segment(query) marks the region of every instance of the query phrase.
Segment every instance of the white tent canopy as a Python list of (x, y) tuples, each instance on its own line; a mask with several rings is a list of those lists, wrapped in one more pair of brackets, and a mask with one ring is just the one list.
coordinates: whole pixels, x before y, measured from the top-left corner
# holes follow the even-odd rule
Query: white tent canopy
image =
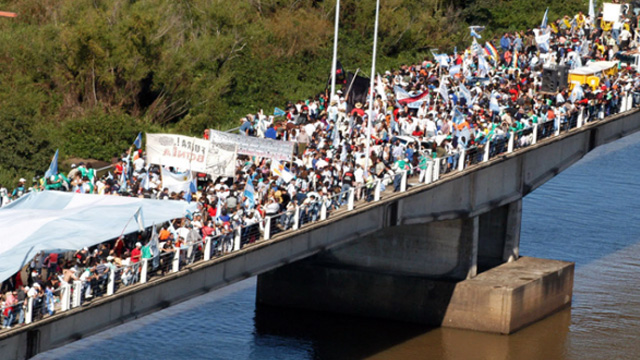
[(139, 225), (133, 217), (140, 209), (144, 226), (149, 226), (185, 216), (188, 211), (195, 211), (196, 203), (189, 204), (183, 201), (155, 200), (127, 197), (96, 195), (48, 191), (33, 193), (29, 193), (0, 210), (0, 227), (3, 231), (3, 235), (0, 239), (0, 282), (14, 275), (40, 251), (64, 251), (75, 250), (95, 245), (120, 236), (124, 229), (125, 234), (139, 231)]

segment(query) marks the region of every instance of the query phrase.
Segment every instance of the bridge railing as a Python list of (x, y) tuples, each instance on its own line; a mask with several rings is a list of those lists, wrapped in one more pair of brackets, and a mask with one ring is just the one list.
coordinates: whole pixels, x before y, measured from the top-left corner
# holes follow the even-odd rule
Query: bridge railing
[[(119, 266), (109, 265), (108, 275), (99, 279), (78, 280), (61, 286), (55, 293), (56, 302), (53, 311), (40, 312), (34, 317), (34, 299), (20, 304), (25, 313), (25, 323), (32, 322), (41, 317), (75, 308), (98, 297), (111, 296), (126, 288), (162, 278), (166, 274), (179, 271), (196, 263), (214, 261), (261, 242), (268, 241), (285, 233), (303, 228), (307, 225), (338, 217), (342, 214), (354, 210), (367, 203), (381, 201), (398, 192), (436, 182), (449, 174), (463, 171), (476, 165), (535, 144), (541, 141), (581, 127), (588, 123), (601, 120), (606, 110), (603, 105), (579, 108), (577, 113), (561, 122), (558, 118), (533, 124), (528, 127), (493, 138), (486, 142), (437, 158), (426, 157), (426, 162), (417, 166), (408, 166), (405, 170), (388, 171), (382, 176), (354, 186), (344, 186), (338, 193), (322, 194), (277, 213), (260, 218), (257, 214), (254, 221), (248, 224), (231, 226), (219, 234), (206, 237), (169, 251), (160, 250), (159, 255), (134, 264)], [(626, 105), (620, 110), (631, 110)], [(4, 310), (1, 317), (4, 323)], [(19, 317), (19, 311), (13, 314)]]

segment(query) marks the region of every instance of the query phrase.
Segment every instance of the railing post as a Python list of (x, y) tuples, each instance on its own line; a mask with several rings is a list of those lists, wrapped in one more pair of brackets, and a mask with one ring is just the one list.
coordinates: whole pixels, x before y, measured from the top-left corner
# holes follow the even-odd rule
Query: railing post
[(70, 284), (66, 284), (62, 286), (61, 295), (61, 311), (66, 311), (70, 309), (71, 301), (71, 286)]
[(172, 263), (172, 272), (177, 272), (179, 271), (180, 255), (181, 249), (178, 247), (176, 247), (176, 252), (175, 250), (174, 257)]
[(376, 179), (375, 187), (374, 192), (374, 201), (378, 201), (380, 200), (381, 192), (381, 179)]
[(433, 164), (434, 162), (433, 173), (433, 180), (434, 182), (439, 180), (440, 170), (440, 166), (441, 159), (439, 158), (435, 158)]
[(297, 230), (299, 228), (300, 218), (300, 210), (299, 206), (296, 205), (294, 209), (293, 220), (293, 227), (292, 225), (293, 230)]
[(514, 148), (515, 134), (515, 132), (510, 132), (509, 135), (510, 135), (508, 143), (508, 147), (507, 151), (508, 153), (512, 153)]
[(599, 120), (604, 119), (604, 104), (602, 104), (601, 103), (600, 108), (598, 112), (598, 118), (601, 119)]
[(205, 238), (204, 255), (204, 260), (207, 261), (211, 259), (211, 238), (212, 237), (208, 236)]
[(627, 110), (629, 110), (633, 109), (634, 105), (633, 102), (633, 94), (629, 93), (628, 97), (627, 98)]
[(234, 235), (234, 244), (233, 251), (235, 251), (240, 250), (241, 246), (241, 233), (242, 229), (240, 226), (235, 230)]
[(81, 294), (83, 290), (82, 287), (82, 281), (76, 280), (73, 284), (73, 288), (72, 305), (72, 309), (81, 305)]
[(537, 143), (538, 126), (537, 122), (533, 127), (533, 132), (532, 145)]
[(270, 238), (271, 216), (267, 216), (265, 219), (264, 234), (264, 240), (269, 240)]
[(429, 184), (433, 181), (433, 177), (434, 167), (435, 160), (433, 161), (429, 161), (427, 162), (427, 166), (425, 178), (424, 180), (425, 184)]
[(326, 220), (327, 216), (327, 212), (326, 199), (322, 199), (322, 203), (320, 213), (320, 220)]
[(556, 117), (554, 120), (554, 124), (556, 128), (555, 131), (555, 136), (559, 136), (560, 132), (561, 124), (560, 118), (561, 117), (557, 116)]
[(581, 108), (577, 120), (577, 128), (581, 128), (583, 125), (583, 118), (584, 108)]
[(355, 192), (353, 187), (350, 187), (348, 191), (348, 211), (350, 211), (354, 209), (354, 206)]
[(402, 174), (400, 187), (400, 191), (402, 192), (406, 191), (407, 185), (408, 170), (404, 170)]
[(619, 113), (622, 113), (626, 111), (627, 109), (627, 100), (626, 96), (622, 95), (621, 97), (621, 101), (619, 109)]
[(25, 324), (30, 324), (33, 320), (33, 300), (35, 300), (31, 297), (30, 297), (26, 299), (27, 303), (26, 302), (25, 319)]
[(465, 166), (466, 158), (466, 149), (462, 148), (464, 149), (461, 149), (458, 161), (458, 169), (459, 171), (463, 171)]
[(490, 152), (491, 140), (489, 139), (487, 139), (484, 150), (483, 158), (483, 162), (487, 162), (488, 161), (490, 156)]
[(140, 278), (140, 283), (143, 284), (147, 282), (148, 263), (148, 259), (144, 258), (146, 259), (142, 259), (141, 273)]
[(107, 287), (107, 294), (108, 296), (113, 295), (115, 286), (115, 271), (112, 267), (111, 269), (110, 267), (108, 280)]

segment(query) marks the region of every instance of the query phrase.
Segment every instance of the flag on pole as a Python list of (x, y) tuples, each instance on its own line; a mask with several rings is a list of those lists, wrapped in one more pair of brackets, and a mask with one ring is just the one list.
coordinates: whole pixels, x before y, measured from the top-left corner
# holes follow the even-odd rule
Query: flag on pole
[(461, 92), (462, 96), (466, 99), (467, 106), (471, 106), (472, 105), (472, 101), (471, 92), (463, 85), (465, 84), (461, 82), (459, 86), (460, 94)]
[(137, 149), (140, 149), (142, 146), (142, 137), (141, 132), (139, 132), (136, 138), (133, 143), (134, 147), (135, 145)]
[(148, 245), (151, 253), (152, 255), (152, 269), (156, 269), (159, 265), (159, 258), (160, 254), (159, 243), (159, 237), (155, 227), (155, 223), (152, 226), (152, 232), (150, 240)]
[(475, 38), (480, 39), (482, 38), (480, 34), (478, 33), (485, 29), (485, 27), (483, 26), (469, 26), (470, 32), (470, 36), (474, 37)]
[(48, 178), (53, 175), (57, 175), (58, 171), (58, 157), (59, 153), (58, 149), (57, 149), (51, 161), (50, 165), (48, 169), (45, 173), (45, 178)]
[(287, 183), (291, 181), (293, 178), (293, 176), (289, 170), (277, 160), (273, 159), (271, 162), (271, 172), (276, 175), (280, 177), (281, 179)]
[(589, 0), (589, 12), (588, 12), (590, 19), (591, 24), (594, 24), (595, 22), (596, 14), (595, 16), (595, 11), (594, 0)]
[(142, 211), (142, 207), (139, 207), (135, 214), (134, 215), (135, 220), (138, 225), (140, 233), (141, 232), (143, 232), (145, 228), (143, 220)]
[(449, 100), (449, 96), (448, 89), (445, 83), (444, 79), (440, 79), (440, 84), (438, 89), (438, 93), (440, 94), (443, 99), (443, 100), (445, 103)]
[(490, 42), (485, 42), (485, 50), (488, 56), (492, 57), (493, 59), (497, 61), (499, 59), (499, 55), (497, 50), (494, 45)]
[(406, 105), (411, 108), (415, 108), (415, 109), (419, 108), (426, 99), (429, 91), (425, 91), (417, 95), (412, 96), (405, 90), (399, 86), (395, 86), (394, 89), (395, 96), (398, 103), (403, 106)]
[(387, 96), (385, 91), (385, 87), (383, 81), (382, 82), (382, 78), (378, 73), (377, 78), (377, 80), (376, 91), (379, 96), (381, 96), (381, 99), (386, 102), (387, 100)]
[(189, 188), (185, 195), (185, 200), (190, 203), (192, 199), (193, 193), (194, 195), (197, 191), (197, 177), (193, 177), (193, 178), (189, 184)]
[(479, 54), (478, 59), (478, 76), (485, 76), (489, 74), (489, 66), (484, 56)]
[(285, 111), (277, 107), (275, 107), (274, 110), (274, 116), (283, 116), (287, 113)]
[(546, 29), (548, 20), (548, 11), (549, 9), (548, 6), (544, 14), (540, 28), (541, 27), (542, 29)]

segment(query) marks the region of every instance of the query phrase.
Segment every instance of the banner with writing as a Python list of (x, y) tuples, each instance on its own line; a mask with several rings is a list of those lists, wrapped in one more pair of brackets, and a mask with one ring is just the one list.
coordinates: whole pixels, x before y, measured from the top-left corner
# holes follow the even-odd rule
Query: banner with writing
[(207, 172), (208, 158), (210, 147), (208, 140), (200, 139), (181, 135), (167, 134), (146, 134), (146, 143), (147, 159), (148, 163), (175, 167), (184, 170), (203, 172)]
[(228, 133), (210, 129), (209, 133), (211, 144), (231, 144), (236, 145), (238, 154), (275, 159), (281, 161), (288, 161), (292, 159), (293, 149), (294, 144), (290, 142), (271, 139), (266, 139), (241, 135)]

